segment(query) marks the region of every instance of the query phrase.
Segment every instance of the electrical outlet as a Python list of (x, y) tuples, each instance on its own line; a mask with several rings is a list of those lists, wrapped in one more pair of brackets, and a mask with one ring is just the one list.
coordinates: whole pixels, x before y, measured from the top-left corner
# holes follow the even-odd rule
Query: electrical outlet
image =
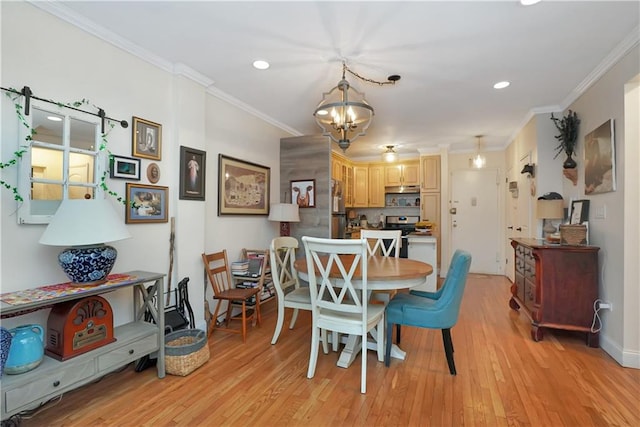
[(598, 305), (598, 309), (607, 310), (611, 310), (612, 312), (612, 304), (604, 302), (600, 302)]

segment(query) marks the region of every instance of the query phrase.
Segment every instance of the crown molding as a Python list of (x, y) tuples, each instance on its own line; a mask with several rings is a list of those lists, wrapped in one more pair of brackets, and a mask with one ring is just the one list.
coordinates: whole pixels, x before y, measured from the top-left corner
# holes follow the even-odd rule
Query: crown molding
[(210, 95), (216, 97), (248, 113), (253, 115), (266, 122), (291, 134), (291, 136), (303, 136), (303, 133), (291, 127), (276, 120), (260, 111), (230, 95), (214, 87), (207, 87), (206, 92)]

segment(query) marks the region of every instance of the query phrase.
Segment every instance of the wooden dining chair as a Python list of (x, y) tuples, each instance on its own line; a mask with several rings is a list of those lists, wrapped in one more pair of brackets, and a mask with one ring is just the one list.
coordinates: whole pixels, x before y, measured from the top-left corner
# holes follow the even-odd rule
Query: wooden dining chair
[[(244, 342), (246, 342), (247, 326), (247, 322), (255, 320), (258, 325), (261, 325), (260, 302), (261, 287), (247, 288), (235, 288), (231, 277), (226, 250), (209, 254), (202, 253), (202, 257), (206, 274), (213, 291), (213, 297), (217, 302), (214, 314), (208, 313), (212, 316), (209, 327), (209, 335), (216, 329), (241, 334)], [(218, 315), (223, 301), (228, 301), (225, 322), (225, 327), (216, 326)], [(230, 321), (237, 320), (241, 321), (241, 325), (240, 329), (230, 327)], [(232, 312), (234, 307), (240, 308), (241, 313), (233, 317)], [(247, 304), (251, 301), (255, 301), (255, 305), (252, 307)]]
[[(391, 256), (399, 258), (401, 243), (401, 230), (361, 230), (361, 238), (366, 239), (369, 255)], [(397, 292), (396, 290), (389, 291), (372, 291), (371, 303), (387, 304)]]
[[(378, 360), (383, 361), (384, 319), (384, 306), (368, 304), (367, 272), (367, 246), (364, 239), (327, 239), (302, 236), (305, 251), (312, 308), (312, 335), (310, 356), (307, 377), (314, 378), (319, 348), (319, 343), (322, 337), (324, 354), (328, 353), (326, 331), (331, 331), (360, 336), (362, 341), (361, 393), (366, 393), (367, 337), (370, 330), (376, 329)], [(357, 287), (355, 283), (356, 272), (361, 276), (357, 280), (361, 283)]]
[[(440, 294), (437, 299), (432, 299), (435, 295), (424, 296), (414, 293), (400, 293), (390, 301), (386, 308), (386, 341), (385, 364), (388, 368), (390, 362), (392, 325), (404, 325), (424, 328), (441, 329), (446, 357), (451, 375), (456, 375), (456, 371), (453, 354), (453, 345), (451, 337), (451, 329), (457, 322), (462, 298), (471, 262), (471, 256), (467, 251), (457, 250), (454, 254), (451, 264)], [(399, 330), (396, 336), (396, 342), (400, 343), (400, 335)]]

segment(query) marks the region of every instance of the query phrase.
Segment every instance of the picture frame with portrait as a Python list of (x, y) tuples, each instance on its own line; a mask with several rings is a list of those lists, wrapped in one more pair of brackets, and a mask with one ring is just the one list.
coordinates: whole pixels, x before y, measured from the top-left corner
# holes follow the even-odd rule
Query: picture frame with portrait
[(139, 159), (115, 155), (111, 155), (109, 159), (110, 169), (110, 178), (134, 180), (140, 180), (141, 178), (140, 166), (141, 162)]
[(126, 183), (126, 209), (125, 224), (146, 223), (164, 223), (168, 222), (168, 187), (138, 184), (132, 183)]
[(219, 154), (218, 161), (218, 215), (269, 215), (270, 168), (257, 164)]
[(299, 208), (313, 208), (316, 206), (315, 199), (315, 179), (307, 179), (303, 180), (291, 180), (291, 188), (292, 202), (298, 205)]
[(157, 123), (134, 116), (132, 122), (132, 156), (154, 160), (161, 160), (162, 136), (162, 125)]
[(206, 170), (206, 152), (201, 150), (196, 149), (183, 146), (180, 146), (180, 171), (179, 194), (179, 199), (184, 200), (205, 200)]

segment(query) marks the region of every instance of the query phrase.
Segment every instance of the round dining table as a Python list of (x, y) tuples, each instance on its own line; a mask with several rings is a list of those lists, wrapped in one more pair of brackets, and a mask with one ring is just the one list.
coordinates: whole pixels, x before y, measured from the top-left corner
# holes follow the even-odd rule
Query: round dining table
[[(414, 287), (425, 283), (428, 275), (432, 274), (433, 270), (431, 265), (421, 261), (403, 258), (376, 256), (367, 256), (367, 289), (369, 293), (374, 290), (396, 290)], [(352, 363), (361, 347), (360, 336), (350, 335), (340, 356), (337, 365), (346, 368)], [(294, 264), (300, 278), (308, 282), (308, 271), (306, 258), (299, 258)], [(406, 353), (393, 343), (391, 357), (404, 360)], [(360, 267), (355, 270), (353, 285), (357, 288), (361, 282)], [(354, 255), (340, 255), (347, 268), (352, 264), (348, 262), (349, 258), (353, 259)], [(341, 275), (337, 267), (330, 272), (329, 277), (341, 278)], [(374, 342), (367, 342), (367, 348), (376, 350), (378, 344)], [(321, 260), (329, 258), (327, 257), (320, 257)]]

